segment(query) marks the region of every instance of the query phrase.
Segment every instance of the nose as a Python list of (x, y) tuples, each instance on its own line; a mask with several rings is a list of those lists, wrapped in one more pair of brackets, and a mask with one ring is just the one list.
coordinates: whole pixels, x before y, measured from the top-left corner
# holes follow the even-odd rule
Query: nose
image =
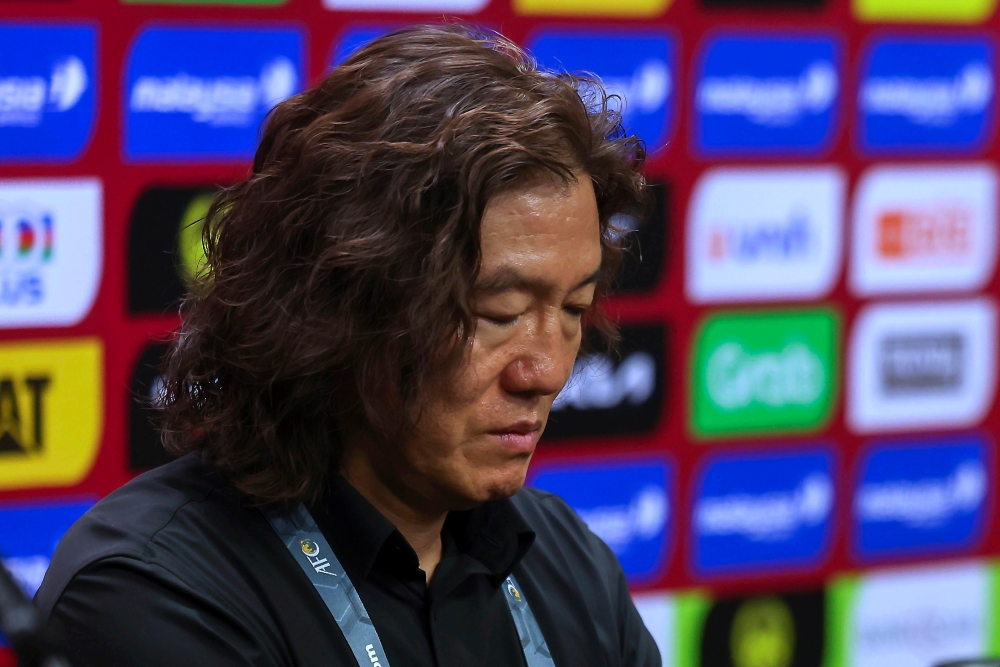
[(556, 395), (561, 390), (570, 377), (579, 347), (579, 340), (577, 336), (567, 337), (556, 318), (551, 319), (528, 334), (513, 359), (504, 369), (501, 375), (501, 382), (504, 390), (512, 394), (538, 396)]

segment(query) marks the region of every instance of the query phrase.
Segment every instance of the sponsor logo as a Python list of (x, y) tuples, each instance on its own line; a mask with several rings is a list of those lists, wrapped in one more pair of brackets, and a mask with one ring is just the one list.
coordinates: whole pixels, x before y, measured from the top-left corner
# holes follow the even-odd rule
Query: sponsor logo
[(853, 14), (861, 21), (908, 22), (925, 22), (967, 24), (978, 23), (986, 19), (995, 10), (997, 0), (923, 0), (916, 2), (909, 0), (852, 0)]
[(662, 660), (663, 667), (672, 667), (675, 663), (675, 654), (678, 650), (675, 644), (675, 638), (677, 634), (677, 602), (673, 595), (661, 592), (632, 593), (632, 599), (639, 614), (658, 647)]
[(993, 45), (986, 39), (934, 40), (892, 38), (878, 40), (869, 49), (858, 95), (860, 138), (863, 149), (874, 152), (891, 152), (923, 150), (975, 150), (983, 145), (987, 137), (993, 113), (994, 85)]
[(336, 577), (337, 573), (328, 571), (332, 565), (326, 557), (320, 558), (320, 546), (315, 542), (311, 540), (300, 540), (300, 547), (307, 560), (317, 574), (324, 574)]
[(33, 597), (41, 583), (57, 544), (68, 528), (94, 504), (89, 501), (78, 500), (42, 504), (38, 503), (10, 505), (0, 508), (0, 552), (3, 556), (3, 563), (21, 586), (28, 597)]
[(288, 0), (120, 0), (126, 4), (173, 4), (196, 5), (243, 6), (278, 6), (286, 4)]
[(735, 312), (712, 315), (702, 324), (694, 349), (692, 368), (692, 431), (701, 437), (787, 432), (805, 432), (818, 430), (829, 416), (835, 394), (838, 348), (839, 317), (829, 308), (789, 311)]
[(802, 154), (816, 154), (825, 150), (832, 140), (840, 87), (839, 67), (840, 44), (832, 37), (780, 37), (773, 35), (725, 35), (709, 40), (703, 53), (695, 93), (695, 138), (697, 151), (708, 154), (788, 152)]
[(648, 218), (644, 220), (632, 215), (620, 214), (613, 216), (611, 222), (620, 231), (622, 248), (624, 252), (622, 268), (615, 288), (616, 293), (649, 292), (656, 288), (662, 274), (666, 251), (666, 238), (667, 188), (664, 184), (654, 183), (648, 186), (653, 198), (653, 206)]
[(846, 193), (846, 178), (840, 170), (832, 167), (808, 167), (786, 168), (759, 167), (755, 168), (713, 168), (699, 179), (692, 196), (688, 215), (686, 289), (689, 298), (696, 303), (735, 301), (819, 299), (830, 293), (840, 271), (844, 198)]
[(648, 32), (610, 33), (578, 33), (546, 31), (538, 35), (531, 43), (530, 51), (544, 65), (561, 71), (594, 73), (599, 77), (608, 93), (620, 96), (625, 129), (630, 134), (637, 134), (646, 142), (650, 153), (663, 147), (673, 131), (676, 90), (676, 41), (666, 34)]
[(603, 353), (586, 355), (577, 360), (570, 379), (555, 400), (544, 433), (545, 440), (580, 437), (589, 437), (649, 432), (658, 425), (664, 404), (665, 388), (664, 368), (665, 358), (665, 330), (661, 325), (622, 326), (618, 354), (613, 357)]
[(839, 659), (830, 667), (884, 667), (924, 667), (964, 656), (987, 655), (989, 651), (991, 608), (990, 594), (995, 576), (984, 565), (977, 563), (960, 563), (941, 566), (925, 566), (870, 573), (860, 578), (848, 577), (835, 582), (831, 592), (837, 611), (831, 636), (840, 641), (834, 652)]
[(96, 34), (93, 26), (62, 24), (57, 25), (0, 23), (0, 161), (52, 160), (67, 161), (79, 156), (88, 142), (94, 121), (96, 74)]
[(147, 347), (140, 356), (133, 371), (129, 401), (129, 450), (128, 461), (130, 470), (138, 471), (154, 468), (173, 459), (163, 447), (159, 431), (154, 426), (152, 419), (157, 408), (162, 403), (164, 390), (160, 369), (168, 348), (167, 343), (154, 343)]
[(404, 12), (424, 12), (467, 13), (477, 12), (482, 9), (488, 4), (488, 0), (323, 0), (323, 7), (329, 10)]
[(649, 580), (656, 576), (665, 562), (671, 528), (671, 488), (673, 476), (672, 466), (660, 459), (565, 464), (540, 466), (533, 473), (531, 485), (562, 497), (598, 537), (605, 541), (618, 558), (630, 582)]
[(98, 289), (102, 263), (102, 185), (98, 179), (46, 179), (42, 180), (0, 180), (0, 328), (55, 326), (70, 326), (78, 323), (89, 313)]
[(824, 0), (701, 0), (701, 4), (707, 7), (714, 8), (726, 8), (743, 9), (755, 7), (772, 7), (784, 9), (789, 8), (818, 8), (824, 5)]
[(331, 70), (346, 60), (357, 51), (376, 39), (385, 35), (392, 31), (393, 27), (382, 25), (378, 26), (363, 26), (353, 27), (344, 32), (336, 43), (332, 51), (329, 66)]
[(365, 647), (368, 656), (373, 667), (381, 667), (378, 656), (373, 644), (370, 644)]
[(626, 0), (622, 2), (609, 3), (598, 0), (514, 0), (513, 7), (518, 14), (537, 14), (571, 16), (645, 17), (651, 17), (659, 15), (670, 6), (672, 0)]
[(768, 569), (815, 567), (827, 552), (831, 535), (835, 494), (832, 456), (826, 448), (777, 454), (719, 455), (710, 458), (701, 472), (694, 502), (692, 523), (695, 568), (702, 576)]
[(202, 243), (202, 231), (205, 217), (217, 190), (203, 187), (177, 188), (153, 187), (142, 193), (133, 210), (129, 227), (128, 288), (128, 310), (134, 314), (157, 314), (175, 309), (204, 265), (204, 251)]
[(857, 319), (851, 341), (847, 403), (847, 421), (855, 432), (899, 431), (973, 426), (983, 419), (992, 402), (996, 383), (996, 333), (997, 317), (995, 305), (985, 298), (964, 301), (874, 305), (866, 307)]
[(973, 546), (982, 534), (990, 483), (986, 444), (980, 437), (968, 437), (915, 443), (882, 444), (869, 449), (862, 466), (854, 498), (855, 542), (858, 555), (868, 558), (960, 550)]
[(890, 166), (870, 168), (861, 178), (855, 199), (852, 262), (849, 278), (852, 290), (862, 296), (896, 293), (981, 289), (991, 277), (996, 263), (996, 235), (998, 176), (992, 165), (978, 163), (964, 165)]
[(254, 150), (258, 131), (266, 113), (274, 106), (300, 89), (302, 77), (302, 36), (295, 30), (261, 30), (150, 28), (140, 33), (132, 50), (127, 73), (125, 154), (132, 159), (204, 160), (248, 158)]
[(706, 617), (701, 638), (701, 664), (705, 667), (819, 667), (823, 664), (825, 611), (825, 596), (822, 590), (783, 594), (721, 599), (711, 606)]
[(52, 486), (72, 486), (83, 480), (94, 462), (99, 444), (103, 404), (103, 348), (96, 338), (74, 340), (0, 344), (0, 490)]

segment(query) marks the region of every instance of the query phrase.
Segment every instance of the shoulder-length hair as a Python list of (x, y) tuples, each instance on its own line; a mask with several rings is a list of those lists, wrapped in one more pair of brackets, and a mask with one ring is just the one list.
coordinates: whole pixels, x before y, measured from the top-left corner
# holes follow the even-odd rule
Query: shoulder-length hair
[[(620, 255), (610, 217), (642, 206), (644, 149), (639, 139), (625, 136), (618, 113), (597, 80), (541, 71), (521, 49), (503, 37), (458, 26), (408, 28), (373, 41), (331, 72), (317, 86), (277, 105), (266, 123), (249, 178), (217, 196), (204, 224), (205, 268), (182, 306), (182, 322), (165, 362), (160, 419), (165, 448), (176, 455), (199, 450), (207, 462), (227, 472), (233, 484), (259, 504), (315, 500), (339, 460), (338, 419), (361, 419), (379, 438), (405, 438), (420, 389), (433, 374), (458, 367), (476, 326), (471, 295), (480, 263), (480, 222), (487, 203), (497, 194), (542, 178), (570, 184), (581, 171), (594, 182), (602, 234), (603, 270), (595, 304), (614, 280)], [(587, 319), (606, 341), (614, 341), (615, 329), (596, 306)]]

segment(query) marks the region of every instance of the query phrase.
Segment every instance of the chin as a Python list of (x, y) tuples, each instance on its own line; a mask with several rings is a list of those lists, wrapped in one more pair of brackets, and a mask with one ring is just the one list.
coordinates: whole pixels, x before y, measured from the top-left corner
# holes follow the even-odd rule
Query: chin
[(516, 494), (524, 486), (527, 472), (527, 466), (519, 467), (515, 470), (506, 471), (502, 474), (491, 474), (479, 484), (476, 495), (480, 498), (480, 502), (485, 502), (506, 499)]

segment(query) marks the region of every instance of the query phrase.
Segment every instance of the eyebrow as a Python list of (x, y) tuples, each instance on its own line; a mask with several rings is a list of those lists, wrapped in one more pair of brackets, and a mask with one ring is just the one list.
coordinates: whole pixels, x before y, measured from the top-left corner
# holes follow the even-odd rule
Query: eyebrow
[[(521, 289), (536, 292), (552, 291), (555, 287), (551, 282), (525, 276), (514, 267), (504, 267), (477, 281), (474, 287), (475, 293), (485, 295), (496, 294), (511, 290)], [(599, 268), (569, 290), (571, 293), (587, 285), (596, 283), (599, 279), (603, 270)]]

